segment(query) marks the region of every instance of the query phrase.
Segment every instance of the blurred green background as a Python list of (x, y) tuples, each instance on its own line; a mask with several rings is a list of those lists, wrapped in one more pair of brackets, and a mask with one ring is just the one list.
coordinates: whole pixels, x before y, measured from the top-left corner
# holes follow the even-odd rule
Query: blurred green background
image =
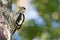
[[(28, 12), (25, 13), (26, 19), (22, 27), (21, 27), (21, 29), (18, 31), (18, 34), (20, 39), (17, 38), (15, 37), (17, 35), (17, 33), (14, 34), (14, 40), (60, 40), (60, 0), (32, 0), (30, 4), (27, 4), (31, 6), (29, 7), (31, 9), (27, 10)], [(35, 15), (36, 11), (38, 15)], [(35, 10), (34, 12), (33, 10)], [(31, 14), (28, 14), (31, 13)], [(28, 1), (28, 0), (27, 0)], [(28, 8), (27, 8), (28, 9)], [(31, 12), (30, 12), (31, 11)], [(30, 16), (29, 16), (30, 15)], [(35, 16), (34, 15), (35, 15)], [(39, 18), (38, 18), (39, 17)]]

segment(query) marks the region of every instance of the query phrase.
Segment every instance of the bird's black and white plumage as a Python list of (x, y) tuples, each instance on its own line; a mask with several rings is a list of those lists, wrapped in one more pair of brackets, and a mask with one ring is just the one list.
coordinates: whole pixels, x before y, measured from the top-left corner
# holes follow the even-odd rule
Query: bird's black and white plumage
[(25, 19), (25, 17), (23, 13), (26, 11), (25, 7), (19, 7), (20, 10), (16, 13), (19, 14), (16, 20), (15, 27), (12, 33), (13, 35), (17, 29), (20, 29)]
[(20, 26), (21, 28), (23, 21), (24, 23), (25, 18), (24, 14), (20, 13), (18, 17), (17, 16), (16, 24), (16, 28), (20, 29)]
[(25, 17), (23, 13), (27, 10), (23, 7), (19, 7), (19, 9), (20, 9), (18, 13), (19, 13), (19, 14), (16, 20), (16, 28), (19, 29), (20, 29), (20, 26), (21, 28), (23, 21), (24, 23)]

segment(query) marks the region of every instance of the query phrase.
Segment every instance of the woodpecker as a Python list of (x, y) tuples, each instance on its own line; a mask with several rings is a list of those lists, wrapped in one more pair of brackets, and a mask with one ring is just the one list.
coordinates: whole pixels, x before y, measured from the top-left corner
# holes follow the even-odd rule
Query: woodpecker
[(18, 18), (17, 16), (16, 22), (14, 27), (15, 27), (12, 33), (13, 35), (17, 29), (20, 29), (25, 19), (25, 17), (23, 13), (27, 10), (26, 9), (25, 7), (19, 7), (19, 11), (16, 13), (19, 13)]
[(20, 26), (21, 28), (23, 21), (24, 23), (25, 18), (24, 14), (20, 13), (18, 17), (17, 16), (16, 24), (16, 28), (19, 29), (20, 29)]

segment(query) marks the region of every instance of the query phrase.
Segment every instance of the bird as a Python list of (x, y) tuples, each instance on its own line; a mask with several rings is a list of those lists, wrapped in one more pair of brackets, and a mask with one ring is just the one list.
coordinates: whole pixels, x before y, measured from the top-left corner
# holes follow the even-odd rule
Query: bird
[(15, 32), (15, 31), (20, 29), (25, 19), (25, 15), (23, 14), (26, 10), (26, 8), (24, 7), (19, 7), (19, 11), (16, 13), (20, 13), (19, 14), (16, 20), (14, 27), (14, 29), (12, 33), (13, 35)]

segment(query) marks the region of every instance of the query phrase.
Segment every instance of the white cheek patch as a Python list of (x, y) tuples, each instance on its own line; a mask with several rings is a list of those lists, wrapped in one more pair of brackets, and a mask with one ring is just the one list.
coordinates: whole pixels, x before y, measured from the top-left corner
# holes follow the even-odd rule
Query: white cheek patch
[(25, 13), (23, 12), (27, 11), (22, 8), (18, 9), (20, 10), (20, 13)]

